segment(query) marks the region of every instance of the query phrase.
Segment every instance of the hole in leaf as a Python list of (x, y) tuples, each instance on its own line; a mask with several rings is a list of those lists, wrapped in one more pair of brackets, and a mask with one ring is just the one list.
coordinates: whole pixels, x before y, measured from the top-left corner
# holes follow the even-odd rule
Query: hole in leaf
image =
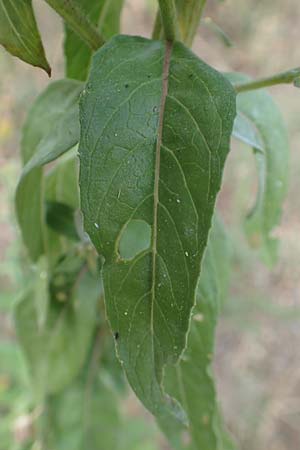
[(151, 239), (151, 228), (149, 224), (142, 220), (132, 220), (127, 223), (122, 232), (119, 243), (119, 253), (122, 259), (129, 260), (133, 259), (136, 255), (140, 253), (150, 247)]

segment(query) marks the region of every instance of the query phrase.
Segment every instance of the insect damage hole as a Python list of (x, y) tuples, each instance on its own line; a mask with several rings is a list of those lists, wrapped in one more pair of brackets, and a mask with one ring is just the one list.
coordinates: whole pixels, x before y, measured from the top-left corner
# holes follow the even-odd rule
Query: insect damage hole
[(120, 257), (125, 260), (131, 260), (140, 253), (145, 250), (149, 248), (151, 243), (151, 227), (148, 223), (143, 220), (131, 220), (126, 224), (121, 233), (121, 236), (119, 242), (119, 247), (118, 249)]

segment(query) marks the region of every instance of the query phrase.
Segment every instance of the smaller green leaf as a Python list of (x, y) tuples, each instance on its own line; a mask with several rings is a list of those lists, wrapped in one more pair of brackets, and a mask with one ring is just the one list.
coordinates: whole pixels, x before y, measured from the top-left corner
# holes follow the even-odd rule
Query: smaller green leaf
[[(114, 35), (119, 33), (120, 27), (120, 17), (124, 1), (125, 0), (91, 0), (87, 1), (83, 0), (75, 0), (82, 8), (92, 22), (97, 26), (104, 38), (108, 39)], [(66, 76), (72, 78), (84, 81), (87, 77), (88, 72), (92, 56), (92, 52), (82, 40), (71, 30), (66, 25), (64, 47), (66, 59)]]
[[(197, 289), (197, 302), (193, 311), (186, 348), (179, 363), (175, 366), (169, 366), (165, 372), (164, 384), (168, 393), (176, 398), (180, 402), (187, 413), (189, 424), (190, 443), (186, 446), (183, 441), (179, 448), (218, 450), (222, 448), (226, 439), (228, 449), (234, 448), (233, 444), (229, 446), (230, 440), (222, 424), (211, 367), (214, 348), (215, 331), (222, 300), (226, 294), (227, 288), (231, 253), (226, 234), (221, 221), (215, 217), (204, 259)], [(185, 435), (184, 429), (181, 437)]]
[[(65, 223), (67, 230), (61, 227), (64, 216), (55, 218), (55, 223), (50, 224), (44, 228), (46, 253), (50, 270), (54, 267), (60, 259), (66, 252), (70, 251), (79, 245), (78, 240), (82, 241), (86, 240), (83, 230), (82, 219), (79, 210), (79, 196), (78, 173), (78, 158), (71, 149), (66, 155), (62, 156), (50, 170), (46, 172), (44, 179), (44, 185), (46, 208), (47, 210), (47, 204), (60, 204), (64, 205), (72, 211), (72, 216), (69, 222)], [(76, 232), (76, 242), (72, 239), (71, 234), (75, 236)], [(57, 219), (60, 224), (60, 230), (57, 229)]]
[(246, 116), (242, 112), (238, 111), (237, 115), (234, 122), (233, 130), (232, 134), (235, 138), (248, 145), (258, 150), (264, 151), (264, 145), (260, 135), (257, 129), (252, 121)]
[(32, 6), (32, 0), (1, 0), (0, 5), (0, 44), (4, 46), (8, 52), (15, 56), (32, 65), (40, 67), (46, 71), (50, 77), (51, 74), (51, 69), (46, 59), (40, 36), (38, 30)]
[(57, 163), (45, 174), (45, 199), (49, 202), (53, 202), (64, 203), (74, 210), (79, 209), (79, 204), (78, 165), (78, 156), (71, 151), (57, 161)]
[(48, 406), (49, 412), (48, 418), (49, 422), (48, 440), (49, 436), (53, 448), (57, 450), (80, 450), (87, 449), (91, 450), (108, 449), (120, 449), (120, 430), (122, 423), (117, 397), (112, 386), (98, 373), (97, 366), (90, 368), (87, 375), (82, 374), (77, 380), (70, 385), (60, 394), (50, 397)]
[(29, 252), (31, 259), (35, 261), (44, 251), (44, 235), (43, 230), (44, 226), (42, 166), (54, 160), (78, 143), (79, 135), (78, 101), (82, 88), (82, 84), (73, 80), (60, 80), (49, 85), (45, 91), (37, 98), (30, 111), (24, 126), (21, 149), (22, 158), (25, 165), (23, 169), (16, 193), (16, 211), (24, 242)]
[[(288, 182), (289, 144), (287, 132), (282, 116), (276, 104), (266, 90), (259, 90), (240, 93), (237, 97), (237, 107), (239, 118), (235, 125), (234, 136), (253, 146), (258, 172), (258, 191), (255, 204), (248, 216), (246, 222), (246, 231), (250, 242), (253, 247), (260, 249), (262, 258), (269, 266), (276, 262), (278, 250), (278, 240), (271, 235), (275, 228), (280, 222), (283, 204), (286, 197)], [(250, 79), (244, 75), (235, 73), (225, 74), (232, 83), (239, 83)], [(246, 127), (245, 120), (249, 121)], [(243, 116), (243, 123), (240, 121)]]
[(74, 240), (78, 240), (78, 234), (76, 230), (75, 222), (74, 217), (75, 211), (69, 206), (63, 203), (55, 202), (46, 202), (46, 222), (48, 226), (49, 226), (58, 233), (64, 235), (69, 238)]
[(207, 17), (203, 20), (203, 24), (207, 26), (219, 39), (225, 46), (230, 48), (234, 46), (234, 44), (232, 40), (228, 34), (215, 22), (213, 21), (211, 17)]
[(57, 450), (98, 450), (102, 449), (125, 450), (159, 450), (155, 444), (157, 431), (155, 425), (142, 417), (131, 417), (123, 413), (124, 407), (124, 396), (115, 387), (111, 375), (103, 367), (102, 353), (103, 349), (103, 334), (101, 330), (95, 340), (85, 367), (76, 379), (62, 392), (48, 398), (48, 426), (45, 431), (48, 447)]
[(52, 282), (61, 276), (60, 292), (65, 295), (61, 297), (52, 295), (49, 304), (45, 322), (39, 324), (35, 299), (41, 300), (40, 293), (33, 284), (17, 305), (15, 311), (15, 320), (17, 333), (20, 344), (25, 354), (29, 367), (34, 390), (38, 399), (43, 399), (47, 394), (61, 391), (72, 381), (82, 367), (86, 358), (97, 321), (97, 307), (101, 294), (101, 283), (88, 272), (78, 275), (78, 270), (84, 262), (78, 255), (77, 260), (73, 258), (71, 266), (67, 272), (61, 270), (60, 274), (56, 273)]

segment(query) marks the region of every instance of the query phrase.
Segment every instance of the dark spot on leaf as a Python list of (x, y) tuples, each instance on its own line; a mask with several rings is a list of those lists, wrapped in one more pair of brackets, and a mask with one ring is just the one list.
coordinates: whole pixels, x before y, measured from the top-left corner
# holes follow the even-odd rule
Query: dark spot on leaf
[(130, 85), (126, 83), (125, 86), (125, 88), (128, 88), (129, 86)]
[(114, 333), (114, 337), (117, 341), (119, 337), (119, 332), (116, 332)]
[(157, 112), (158, 109), (156, 105), (155, 107), (154, 105), (153, 110), (154, 113)]
[(190, 73), (189, 78), (192, 78), (193, 76), (193, 74), (191, 74)]

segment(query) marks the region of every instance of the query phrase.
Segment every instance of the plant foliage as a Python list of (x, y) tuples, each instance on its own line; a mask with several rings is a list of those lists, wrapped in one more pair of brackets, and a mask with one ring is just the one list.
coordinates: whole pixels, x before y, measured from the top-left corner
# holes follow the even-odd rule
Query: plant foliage
[[(48, 450), (156, 449), (155, 432), (140, 418), (139, 432), (122, 410), (128, 388), (123, 374), (138, 398), (153, 415), (174, 449), (215, 450), (236, 448), (224, 425), (217, 398), (212, 366), (216, 326), (229, 281), (231, 254), (228, 233), (215, 206), (232, 136), (252, 147), (257, 161), (259, 187), (254, 208), (246, 219), (248, 241), (260, 250), (264, 260), (271, 265), (277, 258), (277, 244), (271, 234), (279, 222), (287, 188), (288, 138), (280, 113), (267, 91), (246, 91), (249, 78), (241, 74), (222, 74), (197, 57), (189, 48), (195, 35), (205, 2), (160, 0), (153, 39), (119, 35), (123, 1), (48, 0), (65, 21), (65, 56), (66, 78), (49, 84), (34, 102), (23, 127), (21, 150), (23, 168), (16, 192), (16, 212), (27, 254), (24, 289), (15, 308), (16, 332), (28, 367), (34, 432), (24, 445), (35, 445)], [(49, 72), (30, 0), (1, 0), (0, 5), (0, 43), (14, 55)], [(95, 52), (92, 43), (95, 36), (108, 41)]]

